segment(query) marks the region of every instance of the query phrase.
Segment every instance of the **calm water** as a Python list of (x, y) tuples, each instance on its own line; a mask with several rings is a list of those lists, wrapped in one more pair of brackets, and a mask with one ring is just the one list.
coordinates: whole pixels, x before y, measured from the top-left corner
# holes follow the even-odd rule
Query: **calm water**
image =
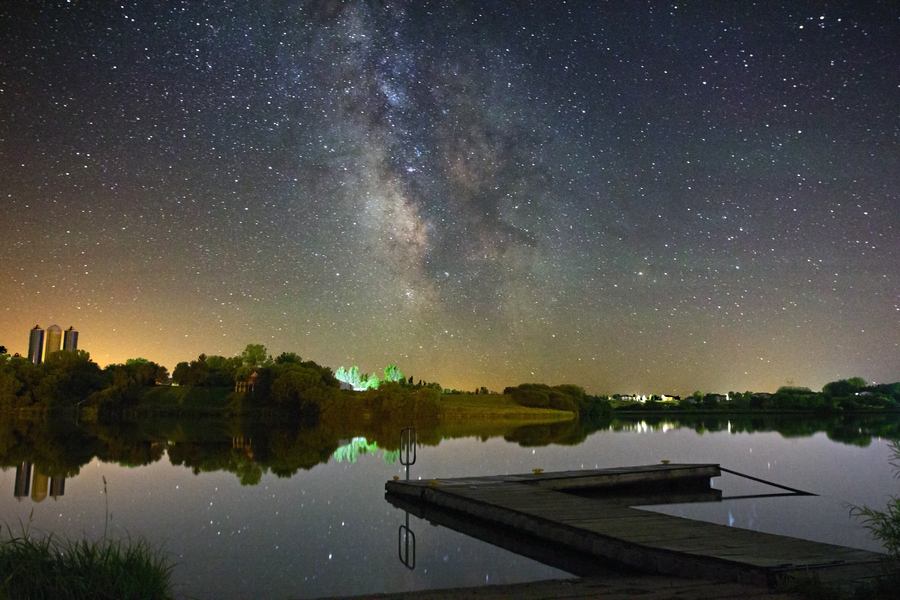
[[(162, 546), (178, 564), (174, 574), (180, 596), (208, 598), (304, 598), (523, 581), (569, 576), (562, 572), (412, 517), (409, 523), (418, 540), (413, 571), (398, 560), (398, 530), (406, 515), (384, 501), (384, 481), (405, 473), (395, 454), (368, 443), (367, 452), (348, 457), (349, 438), (331, 440), (315, 431), (297, 431), (273, 440), (221, 432), (187, 435), (184, 424), (148, 432), (93, 430), (81, 438), (68, 430), (41, 433), (35, 425), (24, 432), (8, 428), (0, 438), (5, 467), (0, 474), (0, 519), (15, 530), (23, 526), (40, 533), (54, 532), (77, 538), (142, 536)], [(561, 435), (566, 444), (523, 446), (505, 437), (543, 444), (548, 437), (534, 429), (497, 428), (420, 447), (412, 478), (435, 478), (508, 473), (649, 464), (661, 461), (718, 463), (727, 468), (821, 495), (817, 497), (761, 498), (655, 508), (675, 515), (878, 551), (861, 524), (848, 517), (847, 503), (884, 507), (890, 495), (900, 494), (900, 485), (890, 464), (891, 448), (880, 432), (897, 432), (892, 422), (831, 424), (828, 433), (800, 422), (771, 426), (757, 424), (757, 432), (736, 432), (727, 419), (716, 422), (717, 431), (666, 423), (625, 422), (580, 436)], [(730, 475), (714, 480), (725, 496), (768, 493), (779, 491)], [(62, 438), (80, 459), (60, 458), (45, 441)], [(23, 496), (23, 460), (33, 462), (28, 494)], [(69, 470), (60, 496), (60, 478), (48, 479), (41, 472)], [(319, 451), (301, 441), (316, 436), (324, 437)], [(366, 447), (356, 438), (351, 448)], [(296, 462), (284, 462), (292, 452)]]

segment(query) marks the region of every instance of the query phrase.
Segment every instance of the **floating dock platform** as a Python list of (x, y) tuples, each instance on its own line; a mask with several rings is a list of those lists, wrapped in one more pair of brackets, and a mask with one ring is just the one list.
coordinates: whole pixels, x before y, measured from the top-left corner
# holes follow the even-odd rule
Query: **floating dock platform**
[(386, 500), (413, 514), (489, 541), (499, 537), (518, 538), (518, 546), (532, 550), (519, 552), (541, 560), (541, 555), (563, 556), (552, 565), (580, 574), (587, 568), (565, 569), (574, 556), (596, 565), (609, 563), (647, 573), (772, 587), (782, 576), (812, 576), (827, 582), (861, 581), (884, 574), (886, 556), (878, 553), (685, 519), (634, 508), (640, 505), (718, 500), (722, 492), (710, 487), (710, 479), (722, 474), (718, 464), (666, 464), (563, 472), (413, 481), (387, 481)]

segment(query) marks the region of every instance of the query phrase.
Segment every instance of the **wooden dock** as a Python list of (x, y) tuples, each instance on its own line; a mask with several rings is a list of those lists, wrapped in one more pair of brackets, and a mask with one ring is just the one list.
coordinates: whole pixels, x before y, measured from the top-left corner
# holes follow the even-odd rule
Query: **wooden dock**
[(414, 481), (387, 481), (386, 500), (412, 513), (483, 539), (512, 536), (523, 550), (515, 550), (541, 560), (541, 553), (559, 557), (554, 565), (580, 575), (591, 576), (590, 569), (575, 563), (599, 565), (610, 563), (648, 573), (771, 587), (782, 576), (814, 576), (823, 581), (859, 581), (883, 574), (885, 555), (871, 552), (685, 519), (638, 509), (633, 505), (716, 500), (721, 492), (710, 487), (710, 479), (721, 474), (718, 464), (671, 464), (580, 471)]

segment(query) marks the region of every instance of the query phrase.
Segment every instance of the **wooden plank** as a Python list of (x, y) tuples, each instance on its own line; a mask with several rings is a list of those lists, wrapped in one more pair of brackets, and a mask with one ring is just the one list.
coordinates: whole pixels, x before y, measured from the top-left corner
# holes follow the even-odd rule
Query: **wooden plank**
[(587, 488), (610, 488), (619, 486), (650, 485), (657, 483), (671, 483), (691, 479), (707, 479), (721, 475), (719, 465), (653, 465), (642, 468), (613, 469), (563, 473), (544, 476), (538, 475), (532, 478), (530, 482), (538, 486), (557, 490)]
[[(386, 484), (388, 494), (474, 517), (487, 523), (495, 523), (543, 540), (654, 572), (709, 577), (734, 581), (772, 583), (777, 575), (791, 570), (812, 569), (831, 579), (852, 573), (868, 573), (885, 559), (880, 554), (781, 536), (689, 520), (617, 504), (615, 499), (604, 501), (618, 489), (628, 489), (628, 498), (641, 498), (633, 489), (645, 483), (658, 494), (661, 486), (679, 489), (684, 482), (706, 479), (719, 473), (718, 465), (688, 465), (678, 464), (562, 472), (408, 482), (393, 481)], [(606, 488), (602, 494), (590, 493), (588, 497), (562, 492), (566, 490)]]

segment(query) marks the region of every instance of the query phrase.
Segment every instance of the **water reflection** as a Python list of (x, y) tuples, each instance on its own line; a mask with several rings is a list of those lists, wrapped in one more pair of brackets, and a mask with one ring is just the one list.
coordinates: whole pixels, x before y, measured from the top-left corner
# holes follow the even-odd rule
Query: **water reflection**
[[(374, 454), (380, 449), (377, 442), (370, 442), (364, 437), (357, 437), (341, 445), (334, 451), (333, 456), (338, 462), (346, 461), (351, 463), (355, 463), (358, 457), (362, 455)], [(387, 464), (395, 464), (399, 458), (399, 450), (383, 450), (383, 460)]]
[[(391, 465), (400, 459), (402, 423), (359, 424), (353, 429), (321, 425), (311, 427), (302, 422), (171, 418), (96, 424), (80, 424), (64, 420), (10, 420), (0, 423), (0, 466), (17, 468), (15, 496), (20, 499), (32, 495), (35, 501), (64, 495), (66, 479), (75, 476), (93, 458), (131, 467), (153, 464), (167, 455), (172, 465), (189, 467), (194, 474), (222, 471), (234, 474), (242, 485), (257, 485), (266, 472), (286, 478), (332, 460), (354, 463), (360, 456), (381, 452), (385, 463)], [(690, 429), (701, 435), (718, 432), (739, 433), (775, 432), (788, 439), (808, 437), (823, 431), (831, 441), (865, 448), (874, 439), (900, 439), (898, 418), (885, 415), (817, 418), (776, 415), (709, 415), (674, 419), (666, 416), (535, 423), (509, 422), (466, 423), (433, 423), (418, 427), (417, 445), (436, 446), (446, 439), (476, 437), (485, 440), (498, 437), (523, 447), (536, 448), (553, 444), (576, 446), (597, 431), (645, 433)]]
[[(405, 510), (405, 521), (398, 529), (398, 556), (401, 563), (410, 570), (415, 570), (416, 560), (416, 535), (410, 527), (410, 510)], [(397, 452), (398, 457), (405, 470), (405, 480), (410, 481), (410, 469), (417, 461), (418, 436), (415, 427), (407, 427), (400, 431), (400, 448)]]
[[(415, 571), (397, 560), (407, 514), (384, 503), (384, 481), (405, 476), (399, 431), (409, 423), (352, 423), (327, 427), (260, 420), (149, 419), (144, 421), (79, 425), (70, 422), (0, 421), (0, 523), (15, 529), (20, 522), (36, 531), (73, 537), (101, 537), (107, 527), (113, 537), (141, 536), (162, 547), (178, 562), (174, 579), (184, 584), (183, 596), (227, 598), (255, 597), (302, 598), (516, 582), (566, 576), (560, 571), (409, 515), (408, 529), (415, 533)], [(866, 531), (848, 516), (842, 502), (883, 506), (893, 481), (886, 438), (898, 437), (898, 421), (880, 417), (808, 421), (781, 417), (710, 417), (657, 419), (642, 414), (640, 418), (546, 424), (510, 422), (418, 424), (418, 460), (410, 477), (442, 478), (511, 473), (649, 464), (663, 460), (714, 463), (823, 495), (817, 498), (773, 498), (667, 506), (677, 515), (701, 519), (714, 506), (715, 518), (738, 526), (874, 549)], [(755, 493), (759, 490), (729, 475), (714, 484), (728, 495)], [(50, 481), (46, 499), (36, 503), (33, 498), (37, 471)], [(53, 479), (64, 480), (64, 493), (52, 501)], [(31, 478), (16, 475), (30, 466)], [(105, 497), (103, 478), (110, 483)]]
[(64, 495), (66, 477), (50, 477), (36, 468), (32, 476), (32, 463), (27, 460), (16, 466), (16, 473), (14, 495), (19, 501), (29, 496), (29, 489), (31, 498), (35, 502), (41, 502), (47, 498), (48, 494), (55, 500)]

